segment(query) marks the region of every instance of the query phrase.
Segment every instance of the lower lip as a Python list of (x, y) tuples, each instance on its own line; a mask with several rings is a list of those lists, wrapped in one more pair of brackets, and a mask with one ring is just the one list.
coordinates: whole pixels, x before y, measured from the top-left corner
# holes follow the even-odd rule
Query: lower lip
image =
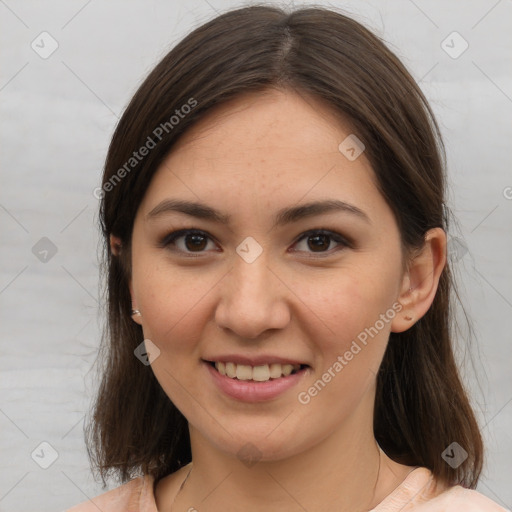
[(246, 381), (235, 379), (222, 375), (210, 364), (205, 362), (205, 364), (216, 385), (227, 395), (238, 400), (246, 402), (261, 402), (274, 399), (300, 382), (304, 378), (310, 367), (303, 368), (296, 373), (289, 376), (262, 382), (258, 382), (250, 380)]

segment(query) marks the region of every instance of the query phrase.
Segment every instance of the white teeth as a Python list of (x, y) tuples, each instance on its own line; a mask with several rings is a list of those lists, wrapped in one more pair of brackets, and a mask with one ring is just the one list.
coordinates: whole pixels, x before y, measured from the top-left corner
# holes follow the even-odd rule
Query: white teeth
[(252, 379), (256, 381), (266, 381), (270, 379), (270, 375), (269, 366), (266, 364), (259, 366), (255, 366), (252, 370)]
[(223, 375), (240, 380), (252, 380), (261, 382), (288, 376), (294, 371), (298, 371), (300, 369), (300, 365), (284, 364), (282, 365), (278, 363), (266, 364), (253, 367), (249, 365), (236, 364), (232, 362), (215, 362), (215, 367), (220, 374)]
[(286, 364), (282, 366), (282, 371), (284, 376), (287, 376), (291, 374), (293, 370), (293, 365), (289, 364)]
[(238, 364), (237, 366), (236, 364), (236, 376), (238, 380), (251, 380), (252, 378), (252, 368), (251, 366)]
[(281, 377), (282, 373), (282, 365), (277, 363), (272, 363), (269, 369), (271, 378), (277, 378)]
[[(226, 375), (231, 378), (235, 378), (236, 376), (236, 365), (233, 363), (229, 362), (225, 364), (225, 375)], [(216, 367), (219, 371), (220, 373), (220, 368), (218, 367), (218, 363), (216, 363)]]

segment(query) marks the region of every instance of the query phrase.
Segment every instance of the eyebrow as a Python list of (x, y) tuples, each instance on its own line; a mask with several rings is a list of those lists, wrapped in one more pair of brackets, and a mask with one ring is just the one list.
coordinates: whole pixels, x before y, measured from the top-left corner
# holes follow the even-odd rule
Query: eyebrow
[[(369, 216), (361, 209), (353, 205), (340, 200), (328, 199), (330, 200), (317, 201), (308, 203), (298, 206), (289, 207), (279, 210), (274, 218), (274, 223), (272, 229), (315, 216), (327, 213), (335, 212), (339, 212), (351, 214), (371, 224)], [(146, 215), (146, 220), (152, 220), (162, 215), (172, 212), (179, 212), (196, 218), (215, 222), (226, 225), (230, 223), (231, 216), (213, 208), (205, 204), (185, 200), (171, 199), (166, 199), (160, 203)]]

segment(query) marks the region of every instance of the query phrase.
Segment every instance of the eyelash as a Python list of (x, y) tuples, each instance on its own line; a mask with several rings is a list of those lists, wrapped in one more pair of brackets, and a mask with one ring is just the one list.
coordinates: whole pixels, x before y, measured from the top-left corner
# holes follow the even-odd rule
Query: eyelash
[[(185, 235), (198, 235), (203, 236), (213, 241), (213, 238), (205, 231), (194, 229), (181, 229), (168, 234), (159, 242), (158, 247), (161, 248), (169, 248), (169, 246), (174, 245), (177, 239), (187, 236)], [(354, 244), (348, 240), (348, 239), (333, 231), (322, 229), (314, 229), (304, 232), (294, 243), (294, 245), (307, 238), (317, 235), (325, 235), (342, 246), (352, 248)], [(170, 250), (184, 254), (188, 257), (201, 257), (201, 254), (207, 251), (189, 252), (185, 252), (178, 249), (170, 249)], [(316, 253), (310, 252), (313, 258), (320, 258), (332, 255), (333, 251), (331, 250)], [(333, 252), (337, 252), (342, 249), (338, 249)], [(293, 251), (297, 253), (302, 251)]]

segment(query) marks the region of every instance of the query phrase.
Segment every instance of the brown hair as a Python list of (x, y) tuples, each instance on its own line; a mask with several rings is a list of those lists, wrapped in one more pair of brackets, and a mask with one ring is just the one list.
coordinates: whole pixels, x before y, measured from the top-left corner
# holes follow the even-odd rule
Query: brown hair
[[(191, 461), (191, 455), (187, 422), (161, 388), (152, 371), (133, 355), (143, 338), (142, 328), (130, 319), (131, 301), (128, 284), (131, 270), (130, 244), (135, 214), (156, 169), (182, 133), (207, 114), (211, 108), (245, 93), (261, 91), (272, 87), (311, 95), (323, 101), (341, 119), (348, 119), (353, 131), (364, 143), (380, 189), (396, 217), (405, 251), (423, 246), (425, 231), (436, 226), (447, 230), (443, 145), (437, 124), (423, 93), (400, 61), (381, 40), (356, 21), (333, 10), (314, 7), (285, 12), (282, 8), (260, 5), (228, 11), (194, 30), (167, 54), (143, 82), (126, 109), (113, 135), (104, 168), (100, 220), (104, 241), (104, 267), (108, 316), (98, 359), (101, 380), (90, 425), (86, 429), (86, 443), (91, 463), (99, 469), (103, 483), (111, 471), (124, 482), (142, 472), (160, 479)], [(392, 333), (378, 374), (373, 428), (378, 443), (391, 458), (406, 465), (428, 467), (439, 481), (475, 488), (482, 468), (483, 446), (480, 431), (459, 375), (452, 348), (453, 282), (448, 263), (441, 275), (438, 290), (430, 310), (412, 327), (403, 333)], [(469, 455), (456, 469), (445, 462), (441, 453), (455, 440)], [(123, 246), (119, 258), (112, 254), (108, 239), (111, 234), (120, 237)], [(144, 146), (152, 148), (143, 156), (133, 154)]]

